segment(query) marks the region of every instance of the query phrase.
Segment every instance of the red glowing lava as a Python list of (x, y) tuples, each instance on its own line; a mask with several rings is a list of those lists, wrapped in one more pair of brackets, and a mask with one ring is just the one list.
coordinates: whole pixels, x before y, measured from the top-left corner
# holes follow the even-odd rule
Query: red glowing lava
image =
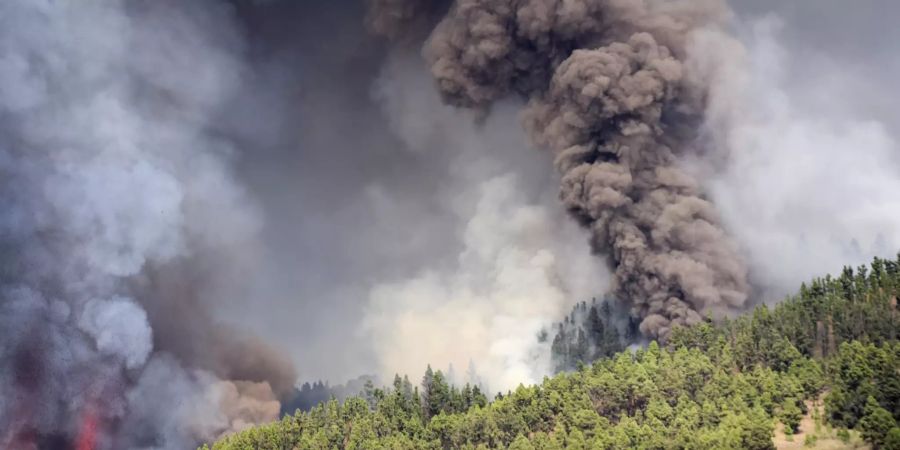
[(78, 435), (75, 442), (75, 450), (95, 450), (98, 427), (98, 418), (95, 412), (89, 407), (83, 414), (81, 420), (82, 420)]

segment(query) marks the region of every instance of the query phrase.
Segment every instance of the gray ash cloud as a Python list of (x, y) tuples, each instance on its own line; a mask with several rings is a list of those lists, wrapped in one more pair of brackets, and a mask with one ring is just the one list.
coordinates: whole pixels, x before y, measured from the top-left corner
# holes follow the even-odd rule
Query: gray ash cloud
[(14, 0), (0, 5), (0, 168), (4, 209), (0, 222), (0, 448), (30, 449), (71, 443), (87, 424), (98, 424), (97, 448), (185, 449), (234, 429), (278, 417), (278, 392), (287, 393), (294, 382), (293, 367), (267, 345), (216, 322), (207, 293), (216, 281), (202, 271), (228, 259), (237, 267), (254, 244), (259, 218), (232, 172), (232, 145), (212, 132), (217, 111), (239, 83), (241, 38), (234, 30), (232, 9), (215, 2), (39, 2)]

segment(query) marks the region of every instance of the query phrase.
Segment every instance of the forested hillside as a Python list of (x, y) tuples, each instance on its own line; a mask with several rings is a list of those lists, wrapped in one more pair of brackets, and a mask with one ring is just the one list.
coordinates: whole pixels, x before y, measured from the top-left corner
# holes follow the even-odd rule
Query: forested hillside
[[(876, 448), (900, 449), (900, 351), (897, 300), (900, 289), (900, 255), (897, 260), (876, 259), (869, 267), (847, 268), (839, 277), (818, 279), (800, 287), (799, 293), (773, 308), (761, 306), (743, 316), (715, 325), (708, 323), (686, 329), (676, 329), (665, 346), (654, 342), (635, 352), (583, 347), (577, 358), (601, 357), (592, 364), (577, 363), (577, 370), (545, 379), (540, 385), (520, 387), (489, 402), (476, 386), (450, 387), (441, 372), (428, 371), (420, 387), (398, 376), (390, 388), (374, 389), (340, 403), (333, 400), (275, 423), (230, 436), (212, 445), (215, 450), (250, 449), (568, 449), (772, 449), (776, 425), (790, 435), (807, 412), (807, 401), (824, 398), (824, 424), (835, 429), (838, 436), (849, 438), (849, 429)], [(595, 328), (581, 333), (611, 330), (603, 322), (603, 307), (582, 307)], [(815, 446), (815, 437), (808, 435), (806, 445)]]

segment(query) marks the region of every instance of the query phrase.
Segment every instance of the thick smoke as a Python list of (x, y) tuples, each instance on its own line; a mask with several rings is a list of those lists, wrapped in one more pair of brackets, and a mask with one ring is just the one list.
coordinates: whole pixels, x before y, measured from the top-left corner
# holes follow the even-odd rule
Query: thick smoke
[[(509, 174), (486, 181), (479, 186), (476, 210), (462, 232), (464, 244), (456, 266), (444, 272), (428, 268), (409, 279), (376, 285), (371, 292), (364, 325), (380, 358), (380, 373), (421, 373), (428, 362), (463, 369), (473, 367), (484, 389), (511, 389), (522, 383), (535, 383), (554, 372), (546, 342), (539, 341), (538, 336), (552, 327), (552, 320), (565, 314), (576, 298), (585, 298), (605, 286), (604, 270), (591, 260), (591, 255), (578, 245), (584, 237), (574, 226), (557, 220), (561, 215), (542, 204), (530, 204), (522, 198), (520, 182)], [(556, 236), (561, 230), (572, 238), (564, 240)], [(476, 381), (462, 378), (453, 381), (460, 383)]]
[[(632, 304), (632, 314), (642, 318), (641, 329), (647, 336), (665, 338), (673, 325), (689, 325), (700, 321), (705, 313), (718, 317), (743, 309), (748, 296), (747, 270), (721, 225), (718, 215), (696, 180), (679, 166), (678, 155), (696, 153), (697, 129), (702, 122), (707, 86), (691, 82), (698, 77), (687, 72), (687, 46), (694, 32), (718, 28), (727, 10), (719, 1), (689, 2), (648, 2), (597, 0), (563, 1), (458, 0), (434, 30), (423, 50), (443, 99), (453, 105), (485, 110), (498, 100), (516, 94), (530, 99), (524, 113), (524, 124), (537, 145), (551, 149), (562, 177), (561, 198), (570, 213), (591, 230), (593, 249), (609, 257), (615, 270), (615, 294)], [(397, 17), (403, 4), (372, 3), (372, 16)], [(402, 32), (379, 30), (393, 37)]]
[(212, 132), (212, 123), (222, 103), (241, 81), (240, 42), (225, 4), (209, 2), (131, 2), (112, 0), (93, 2), (58, 2), (11, 0), (0, 5), (0, 165), (4, 211), (0, 224), (3, 251), (0, 282), (0, 447), (16, 449), (67, 448), (86, 422), (99, 428), (98, 448), (142, 448), (185, 449), (229, 431), (278, 417), (276, 392), (286, 392), (294, 382), (293, 370), (278, 354), (256, 340), (244, 338), (206, 312), (216, 278), (235, 271), (252, 256), (258, 215), (230, 173), (231, 146)]
[[(477, 127), (468, 114), (442, 104), (420, 55), (407, 47), (389, 50), (363, 28), (365, 5), (357, 0), (330, 2), (271, 1), (245, 15), (253, 31), (248, 44), (263, 51), (254, 52), (253, 73), (233, 110), (236, 129), (254, 150), (238, 163), (247, 186), (259, 199), (266, 218), (263, 229), (266, 257), (239, 279), (253, 290), (253, 304), (230, 306), (267, 339), (289, 343), (302, 380), (328, 379), (334, 385), (360, 374), (381, 374), (389, 381), (396, 372), (417, 378), (428, 363), (445, 369), (450, 362), (462, 373), (471, 361), (489, 384), (503, 389), (519, 384), (511, 374), (539, 350), (538, 363), (549, 358), (549, 343), (544, 350), (535, 341), (541, 324), (550, 325), (577, 300), (603, 291), (608, 283), (602, 264), (583, 243), (587, 235), (572, 224), (565, 233), (553, 233), (569, 221), (555, 199), (556, 179), (546, 168), (552, 158), (542, 152), (522, 152), (528, 143), (518, 123), (519, 104), (497, 105), (487, 127)], [(481, 214), (479, 236), (507, 252), (555, 254), (553, 260), (543, 259), (546, 271), (533, 270), (552, 297), (495, 295), (489, 286), (501, 286), (499, 259), (487, 254), (477, 271), (459, 257), (475, 244), (465, 241), (476, 214)], [(417, 308), (408, 315), (432, 324), (430, 341), (447, 344), (430, 346), (410, 328), (395, 327), (405, 319), (402, 310), (417, 299), (431, 306), (448, 296), (426, 298), (404, 295), (427, 273), (445, 285), (454, 285), (457, 301), (438, 309)], [(529, 316), (529, 327), (504, 326), (507, 333), (472, 333), (492, 340), (471, 339), (451, 350), (458, 332), (457, 313), (473, 316), (478, 307), (478, 326), (489, 331), (493, 312), (501, 311), (512, 317)], [(486, 220), (490, 211), (481, 204), (501, 205), (505, 211), (527, 211), (542, 218), (520, 227), (506, 227), (502, 220)], [(503, 338), (517, 345), (489, 354), (484, 350)], [(537, 380), (550, 369), (539, 365), (526, 368), (529, 379)], [(475, 299), (505, 299), (503, 304), (476, 303)], [(530, 312), (516, 312), (515, 301)], [(335, 40), (322, 40), (322, 35), (336, 35)], [(395, 299), (377, 294), (395, 292)]]
[[(478, 379), (487, 389), (510, 389), (523, 382), (535, 382), (552, 373), (548, 343), (538, 342), (537, 335), (551, 327), (555, 319), (566, 313), (575, 301), (603, 291), (608, 285), (606, 270), (583, 243), (587, 236), (568, 220), (552, 194), (555, 181), (546, 168), (550, 161), (546, 154), (521, 152), (527, 144), (517, 122), (518, 104), (498, 104), (490, 117), (477, 127), (468, 115), (442, 104), (419, 56), (404, 50), (390, 55), (375, 85), (375, 95), (389, 121), (391, 131), (399, 137), (410, 151), (427, 155), (449, 154), (449, 174), (433, 201), (448, 205), (453, 214), (445, 220), (453, 225), (449, 232), (434, 237), (443, 241), (460, 240), (460, 246), (444, 251), (454, 259), (444, 263), (436, 257), (399, 276), (383, 277), (369, 290), (363, 327), (374, 348), (380, 375), (390, 377), (395, 373), (416, 375), (422, 373), (428, 363), (445, 370), (450, 364), (460, 374), (473, 365)], [(456, 382), (474, 381), (470, 378), (459, 377)]]

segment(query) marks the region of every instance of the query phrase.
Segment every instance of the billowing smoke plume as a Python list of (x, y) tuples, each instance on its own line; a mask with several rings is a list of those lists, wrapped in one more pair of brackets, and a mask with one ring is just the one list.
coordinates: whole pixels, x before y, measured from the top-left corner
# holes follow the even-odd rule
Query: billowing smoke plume
[[(718, 1), (658, 1), (594, 0), (556, 1), (457, 0), (432, 33), (423, 50), (441, 95), (448, 104), (485, 111), (496, 101), (515, 94), (530, 99), (524, 113), (525, 126), (537, 145), (551, 149), (562, 177), (561, 198), (570, 213), (591, 230), (593, 249), (609, 257), (615, 270), (615, 294), (632, 305), (632, 314), (642, 318), (641, 329), (648, 336), (665, 338), (673, 326), (697, 323), (705, 313), (718, 317), (742, 309), (748, 297), (747, 270), (697, 181), (679, 166), (677, 156), (697, 152), (697, 129), (702, 122), (707, 86), (692, 81), (700, 77), (687, 73), (688, 44), (695, 30), (716, 28), (728, 10)], [(371, 2), (374, 29), (394, 38), (404, 31), (383, 29), (385, 24), (403, 25), (415, 2)]]
[(239, 42), (224, 4), (209, 2), (130, 2), (115, 0), (92, 2), (56, 2), (13, 0), (0, 4), (0, 193), (4, 207), (0, 228), (0, 445), (10, 449), (71, 448), (79, 435), (100, 449), (185, 449), (229, 431), (278, 417), (277, 395), (293, 385), (293, 368), (271, 349), (217, 322), (206, 309), (217, 280), (250, 260), (259, 223), (251, 203), (233, 179), (229, 163), (233, 149), (213, 132), (212, 122), (220, 104), (240, 82)]

